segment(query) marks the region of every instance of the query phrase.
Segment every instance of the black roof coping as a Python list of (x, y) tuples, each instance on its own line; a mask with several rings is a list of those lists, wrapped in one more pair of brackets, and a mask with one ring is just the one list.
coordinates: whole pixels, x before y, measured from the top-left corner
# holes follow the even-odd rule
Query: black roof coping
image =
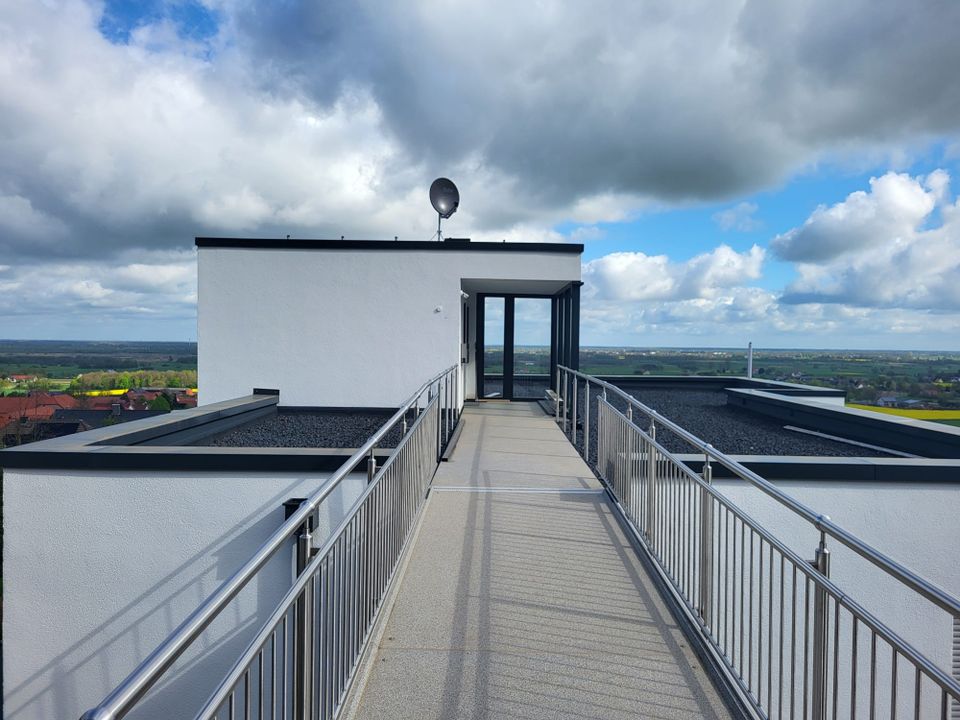
[(247, 249), (333, 250), (372, 250), (504, 252), (583, 254), (584, 244), (568, 243), (480, 242), (472, 242), (468, 239), (452, 238), (444, 242), (428, 241), (354, 240), (242, 238), (195, 237), (196, 247)]

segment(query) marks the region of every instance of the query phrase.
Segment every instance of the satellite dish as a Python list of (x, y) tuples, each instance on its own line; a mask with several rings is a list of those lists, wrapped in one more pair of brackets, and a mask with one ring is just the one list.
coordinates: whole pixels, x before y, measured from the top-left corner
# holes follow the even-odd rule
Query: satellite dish
[(435, 180), (432, 184), (429, 192), (431, 204), (441, 218), (447, 219), (455, 213), (458, 207), (460, 199), (459, 192), (456, 186), (451, 180), (442, 177)]

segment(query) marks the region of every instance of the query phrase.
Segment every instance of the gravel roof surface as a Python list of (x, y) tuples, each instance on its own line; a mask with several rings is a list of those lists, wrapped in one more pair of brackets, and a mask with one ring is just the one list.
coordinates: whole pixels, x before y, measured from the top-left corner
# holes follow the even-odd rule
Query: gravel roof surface
[[(212, 437), (198, 444), (208, 446), (231, 447), (273, 447), (358, 448), (391, 417), (381, 413), (305, 413), (297, 412), (287, 413), (281, 412), (230, 430), (221, 435)], [(381, 447), (394, 447), (400, 438), (402, 428), (398, 425), (391, 430), (381, 443)]]
[[(759, 414), (727, 406), (725, 392), (675, 389), (661, 390), (629, 388), (625, 390), (645, 404), (724, 453), (735, 455), (778, 455), (852, 457), (890, 457), (886, 454), (861, 447), (785, 430), (782, 423)], [(680, 453), (696, 452), (689, 444), (667, 431), (660, 431), (656, 439), (671, 452)], [(627, 402), (608, 392), (608, 398), (615, 407), (624, 411)], [(591, 416), (591, 456), (596, 446), (596, 419)], [(578, 413), (582, 425), (584, 417), (582, 409), (584, 397), (583, 389), (579, 388)], [(592, 410), (596, 408), (597, 390), (591, 387)]]

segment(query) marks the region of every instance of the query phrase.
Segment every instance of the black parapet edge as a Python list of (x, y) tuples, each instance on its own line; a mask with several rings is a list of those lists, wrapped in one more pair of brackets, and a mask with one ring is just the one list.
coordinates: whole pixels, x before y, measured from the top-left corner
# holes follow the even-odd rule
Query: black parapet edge
[(960, 428), (919, 420), (824, 403), (809, 402), (804, 399), (758, 390), (731, 388), (726, 390), (728, 406), (757, 413), (784, 423), (929, 458), (960, 459)]
[(467, 242), (464, 238), (453, 242), (417, 241), (302, 239), (235, 238), (195, 237), (196, 247), (207, 248), (297, 250), (435, 251), (440, 252), (512, 252), (582, 254), (585, 245), (575, 243)]
[(646, 386), (652, 388), (722, 390), (729, 388), (740, 388), (762, 390), (773, 394), (808, 397), (845, 397), (845, 391), (836, 389), (787, 382), (737, 376), (715, 375), (599, 375), (597, 378), (618, 386)]
[[(0, 468), (12, 469), (161, 471), (166, 472), (195, 471), (226, 472), (327, 472), (338, 469), (355, 452), (355, 448), (214, 447), (170, 444), (218, 434), (225, 429), (277, 412), (278, 395), (254, 395), (191, 409), (10, 448), (0, 451)], [(385, 462), (393, 448), (381, 447), (375, 452), (378, 462)]]

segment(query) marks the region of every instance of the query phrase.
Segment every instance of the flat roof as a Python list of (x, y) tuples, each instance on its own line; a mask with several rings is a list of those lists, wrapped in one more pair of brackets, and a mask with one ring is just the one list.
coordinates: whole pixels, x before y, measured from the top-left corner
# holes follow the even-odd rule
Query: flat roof
[(468, 239), (446, 239), (442, 241), (361, 240), (298, 239), (286, 238), (231, 238), (195, 237), (196, 247), (246, 249), (332, 250), (428, 251), (513, 252), (583, 254), (584, 245), (575, 243), (511, 242), (472, 242)]

